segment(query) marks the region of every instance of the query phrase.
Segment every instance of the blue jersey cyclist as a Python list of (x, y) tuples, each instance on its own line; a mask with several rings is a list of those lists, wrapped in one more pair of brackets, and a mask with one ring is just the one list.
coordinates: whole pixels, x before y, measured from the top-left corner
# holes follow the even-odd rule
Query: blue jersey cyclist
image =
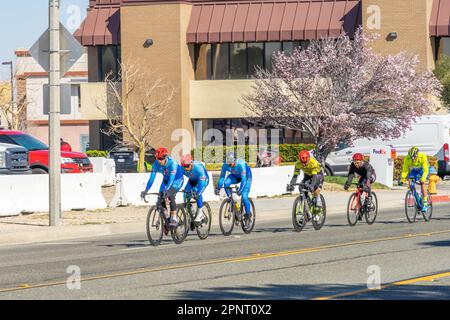
[[(196, 217), (194, 221), (195, 224), (201, 224), (205, 216), (203, 212), (203, 199), (202, 195), (209, 183), (209, 177), (208, 173), (206, 169), (202, 163), (198, 161), (193, 161), (192, 155), (188, 154), (183, 156), (181, 160), (181, 164), (183, 168), (184, 175), (189, 179), (185, 189), (188, 192), (187, 195), (189, 198), (189, 193), (196, 200), (197, 204), (197, 208)], [(189, 201), (191, 199), (186, 199)]]
[(251, 213), (251, 207), (249, 197), (249, 195), (252, 183), (252, 175), (251, 170), (245, 160), (240, 159), (236, 159), (234, 153), (227, 153), (226, 159), (226, 163), (223, 164), (220, 177), (215, 192), (217, 195), (220, 193), (220, 189), (224, 187), (226, 192), (227, 196), (230, 196), (230, 187), (232, 184), (236, 184), (240, 183), (240, 187), (238, 191), (238, 195), (242, 197), (245, 209), (246, 217), (250, 217)]
[(146, 195), (153, 185), (157, 173), (163, 174), (163, 181), (161, 184), (159, 192), (159, 201), (164, 205), (166, 197), (170, 197), (170, 206), (171, 216), (170, 227), (177, 227), (178, 223), (176, 214), (177, 212), (176, 195), (183, 185), (184, 180), (183, 169), (173, 158), (168, 155), (168, 150), (165, 148), (159, 148), (156, 152), (156, 160), (152, 167), (152, 172), (147, 184), (146, 189), (141, 194), (142, 199)]

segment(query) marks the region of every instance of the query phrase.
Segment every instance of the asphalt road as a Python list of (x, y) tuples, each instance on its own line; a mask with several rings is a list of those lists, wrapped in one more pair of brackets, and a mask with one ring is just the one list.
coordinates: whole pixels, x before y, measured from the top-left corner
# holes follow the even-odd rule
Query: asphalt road
[[(201, 241), (192, 233), (182, 245), (177, 246), (167, 237), (163, 244), (156, 248), (149, 246), (145, 234), (134, 234), (69, 241), (6, 247), (0, 247), (0, 299), (446, 299), (450, 299), (450, 204), (435, 205), (432, 221), (409, 224), (404, 217), (404, 212), (400, 209), (380, 212), (376, 223), (371, 226), (361, 223), (354, 227), (348, 227), (345, 215), (333, 215), (328, 218), (325, 227), (319, 231), (314, 231), (310, 225), (300, 233), (293, 232), (289, 212), (280, 213), (281, 220), (257, 223), (253, 234), (245, 235), (238, 227), (230, 238), (222, 236), (219, 229), (215, 226), (209, 239)], [(82, 281), (79, 289), (67, 285), (69, 265), (79, 267)], [(370, 290), (367, 283), (376, 288), (380, 281), (379, 290)]]

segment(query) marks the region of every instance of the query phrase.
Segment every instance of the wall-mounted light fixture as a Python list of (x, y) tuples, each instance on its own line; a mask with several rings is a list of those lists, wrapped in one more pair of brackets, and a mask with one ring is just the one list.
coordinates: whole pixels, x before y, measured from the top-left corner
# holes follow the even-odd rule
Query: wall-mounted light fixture
[(397, 39), (398, 37), (398, 36), (397, 32), (391, 32), (387, 35), (386, 40), (389, 41), (393, 41)]
[(148, 48), (153, 45), (154, 41), (153, 43), (153, 39), (150, 38), (145, 41), (143, 46), (145, 47), (143, 48)]

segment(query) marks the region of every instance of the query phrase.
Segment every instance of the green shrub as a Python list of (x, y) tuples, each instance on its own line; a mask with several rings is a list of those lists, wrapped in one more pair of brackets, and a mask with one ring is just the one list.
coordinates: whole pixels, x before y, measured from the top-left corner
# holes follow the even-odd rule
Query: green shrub
[[(195, 159), (200, 160), (208, 164), (219, 163), (223, 163), (225, 157), (228, 152), (235, 152), (240, 157), (245, 154), (245, 160), (249, 162), (256, 162), (256, 158), (259, 148), (255, 145), (247, 145), (245, 146), (233, 146), (229, 147), (219, 146), (208, 146), (194, 149), (191, 153)], [(281, 145), (268, 146), (269, 150), (272, 148), (278, 149), (279, 154), (282, 158), (282, 162), (295, 162), (298, 158), (298, 153), (302, 150), (312, 150), (315, 146), (312, 144), (283, 144)]]
[(90, 150), (86, 152), (87, 156), (90, 157), (105, 157), (106, 159), (107, 155), (107, 151), (99, 150)]

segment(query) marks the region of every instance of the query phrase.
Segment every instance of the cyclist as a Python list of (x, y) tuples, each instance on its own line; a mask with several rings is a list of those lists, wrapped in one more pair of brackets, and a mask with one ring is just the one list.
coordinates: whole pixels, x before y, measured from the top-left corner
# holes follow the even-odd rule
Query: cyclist
[(321, 190), (324, 180), (324, 175), (322, 170), (321, 165), (317, 160), (312, 157), (309, 151), (303, 150), (298, 154), (299, 159), (295, 165), (294, 174), (289, 185), (288, 184), (287, 190), (292, 192), (295, 188), (293, 186), (296, 182), (301, 170), (305, 174), (302, 183), (308, 183), (311, 193), (313, 193), (316, 199), (316, 205), (318, 209), (321, 209), (323, 205), (320, 196)]
[(376, 178), (376, 174), (374, 169), (370, 163), (364, 160), (364, 155), (360, 153), (355, 153), (352, 158), (353, 161), (349, 169), (348, 177), (347, 181), (344, 186), (344, 190), (348, 190), (356, 173), (359, 177), (359, 184), (365, 187), (368, 193), (370, 200), (372, 196), (371, 193), (371, 185), (375, 182)]
[[(243, 203), (244, 203), (246, 218), (250, 218), (251, 212), (251, 207), (249, 197), (249, 195), (252, 183), (252, 173), (250, 168), (248, 164), (242, 159), (236, 159), (235, 155), (232, 151), (226, 155), (226, 160), (222, 167), (221, 173), (215, 192), (216, 196), (220, 194), (220, 191), (224, 186), (227, 196), (230, 196), (230, 185), (240, 183), (240, 187), (238, 191), (238, 196), (242, 196)], [(229, 174), (226, 176), (227, 172)]]
[(416, 147), (412, 147), (408, 152), (408, 155), (404, 158), (403, 162), (403, 166), (401, 178), (401, 182), (404, 183), (408, 179), (409, 181), (413, 180), (417, 180), (421, 184), (423, 199), (423, 203), (422, 212), (426, 212), (428, 209), (427, 187), (426, 183), (428, 175), (428, 160), (426, 154), (418, 151), (420, 150)]
[[(181, 166), (183, 167), (184, 175), (189, 179), (185, 189), (188, 193), (188, 197), (190, 193), (197, 203), (197, 208), (196, 217), (194, 223), (198, 225), (201, 224), (205, 216), (202, 209), (203, 207), (203, 201), (202, 194), (208, 185), (209, 183), (209, 177), (208, 173), (206, 169), (202, 163), (198, 161), (193, 161), (192, 155), (188, 154), (182, 157), (181, 162)], [(190, 203), (190, 198), (186, 200)]]
[(171, 220), (169, 226), (175, 228), (178, 226), (176, 196), (177, 192), (181, 189), (184, 181), (183, 169), (173, 158), (168, 155), (168, 150), (165, 148), (160, 148), (156, 150), (156, 160), (152, 167), (152, 171), (145, 190), (141, 194), (141, 199), (145, 196), (151, 188), (154, 182), (157, 173), (161, 173), (163, 176), (163, 180), (160, 187), (158, 200), (164, 205), (166, 197), (170, 197), (170, 202)]

